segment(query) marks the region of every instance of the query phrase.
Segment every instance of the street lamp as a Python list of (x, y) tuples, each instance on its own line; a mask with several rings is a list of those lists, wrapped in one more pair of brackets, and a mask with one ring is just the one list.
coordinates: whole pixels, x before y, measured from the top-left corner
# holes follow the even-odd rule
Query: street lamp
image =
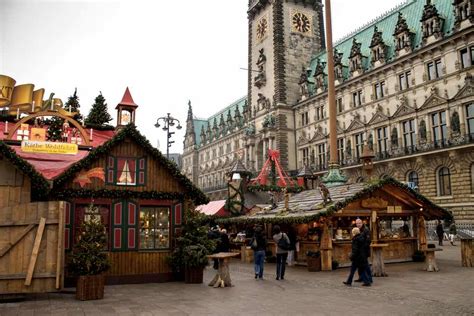
[(162, 129), (167, 132), (167, 143), (166, 156), (168, 160), (169, 158), (169, 149), (174, 142), (170, 140), (170, 139), (175, 132), (170, 132), (170, 127), (174, 126), (176, 122), (178, 124), (176, 127), (179, 131), (182, 127), (179, 120), (169, 115), (171, 114), (169, 113), (168, 112), (166, 117), (160, 117), (158, 118), (156, 123), (154, 126), (157, 128), (161, 127), (160, 122), (161, 120), (163, 125), (164, 125)]

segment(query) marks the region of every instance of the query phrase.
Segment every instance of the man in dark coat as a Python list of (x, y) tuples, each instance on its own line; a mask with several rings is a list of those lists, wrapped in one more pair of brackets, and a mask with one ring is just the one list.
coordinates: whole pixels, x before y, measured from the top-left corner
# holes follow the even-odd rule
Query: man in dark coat
[[(364, 254), (366, 255), (366, 259), (368, 262), (368, 257), (370, 257), (370, 250), (371, 252), (370, 246), (371, 242), (370, 231), (364, 224), (361, 219), (357, 218), (356, 221), (356, 225), (360, 232), (360, 235), (362, 235), (364, 240)], [(372, 275), (370, 266), (368, 263), (367, 265), (358, 267), (358, 271), (359, 279), (355, 280), (355, 282), (362, 282), (362, 274), (365, 272), (369, 282), (373, 283)]]
[(444, 231), (443, 226), (441, 220), (438, 220), (438, 223), (436, 227), (436, 232), (439, 242), (439, 246), (443, 246)]
[(360, 275), (362, 281), (364, 286), (371, 286), (371, 284), (366, 273), (366, 266), (368, 266), (367, 254), (365, 253), (366, 249), (366, 244), (365, 237), (360, 232), (359, 228), (356, 227), (352, 229), (353, 238), (352, 239), (352, 249), (350, 257), (352, 263), (350, 272), (347, 281), (342, 282), (349, 286), (352, 284), (352, 280), (356, 270), (362, 271)]

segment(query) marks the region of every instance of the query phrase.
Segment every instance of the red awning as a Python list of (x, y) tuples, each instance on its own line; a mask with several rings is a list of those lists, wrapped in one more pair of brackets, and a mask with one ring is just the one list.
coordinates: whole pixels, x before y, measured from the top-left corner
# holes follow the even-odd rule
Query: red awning
[[(59, 175), (73, 164), (87, 156), (90, 151), (81, 150), (75, 155), (51, 154), (35, 153), (23, 152), (20, 146), (11, 145), (10, 147), (16, 152), (18, 156), (30, 163), (41, 174), (48, 180), (52, 180)], [(113, 137), (115, 132), (114, 130), (103, 131), (93, 130), (92, 135), (93, 133), (92, 147), (98, 147)], [(0, 141), (5, 138), (4, 129), (5, 131), (5, 122), (0, 122)], [(12, 123), (9, 123), (9, 127), (13, 127)], [(87, 129), (89, 134), (90, 129)], [(12, 138), (16, 140), (16, 137)]]
[(225, 202), (227, 201), (223, 200), (219, 200), (215, 201), (212, 201), (207, 204), (203, 205), (196, 206), (196, 210), (206, 215), (210, 216), (214, 215), (215, 216), (224, 216), (228, 215), (227, 211), (224, 208)]

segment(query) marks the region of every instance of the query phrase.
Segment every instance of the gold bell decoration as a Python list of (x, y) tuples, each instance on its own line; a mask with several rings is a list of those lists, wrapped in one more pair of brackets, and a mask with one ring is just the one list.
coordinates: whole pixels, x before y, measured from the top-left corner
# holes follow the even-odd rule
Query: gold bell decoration
[(10, 115), (17, 115), (17, 117), (19, 113), (26, 113), (30, 112), (32, 104), (34, 85), (32, 84), (25, 84), (19, 85), (14, 87), (11, 99), (10, 107), (9, 112)]
[(35, 90), (33, 93), (33, 97), (34, 107), (32, 104), (32, 111), (30, 112), (36, 112), (41, 110), (43, 103), (43, 99), (45, 91), (46, 90), (42, 88), (42, 89)]
[(13, 90), (16, 83), (16, 81), (12, 78), (5, 75), (0, 75), (0, 107), (5, 107), (9, 105), (11, 101)]

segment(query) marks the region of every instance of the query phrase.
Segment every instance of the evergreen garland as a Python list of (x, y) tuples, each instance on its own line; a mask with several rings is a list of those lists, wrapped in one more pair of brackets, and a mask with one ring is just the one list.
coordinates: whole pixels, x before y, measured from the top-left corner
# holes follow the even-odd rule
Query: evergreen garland
[[(284, 224), (296, 224), (305, 223), (318, 220), (322, 217), (327, 217), (332, 215), (339, 210), (345, 207), (351, 203), (369, 196), (377, 190), (386, 185), (391, 185), (396, 186), (412, 194), (416, 198), (425, 203), (428, 207), (440, 210), (444, 215), (444, 219), (448, 220), (452, 218), (452, 213), (438, 206), (425, 197), (406, 185), (390, 177), (388, 177), (381, 180), (368, 184), (365, 188), (351, 196), (341, 201), (335, 203), (320, 212), (316, 214), (296, 216), (281, 216), (273, 215), (266, 217), (245, 216), (230, 218), (217, 219), (216, 222), (223, 224), (243, 224), (270, 223), (275, 224), (279, 223)], [(426, 212), (425, 218), (430, 219), (430, 218)]]
[[(53, 192), (60, 192), (62, 187), (73, 179), (77, 172), (83, 169), (87, 169), (98, 158), (109, 154), (111, 149), (116, 145), (124, 141), (126, 137), (130, 137), (135, 140), (138, 145), (144, 149), (165, 168), (169, 171), (172, 177), (176, 179), (179, 183), (183, 185), (184, 189), (181, 194), (192, 199), (196, 205), (206, 204), (209, 203), (208, 197), (199, 189), (185, 176), (180, 172), (175, 163), (165, 158), (160, 151), (153, 147), (147, 139), (139, 133), (134, 124), (129, 124), (124, 128), (111, 139), (101, 146), (94, 149), (84, 158), (74, 164), (58, 177), (54, 181), (54, 188)], [(105, 195), (113, 193), (105, 193), (109, 190), (97, 190)], [(169, 194), (175, 199), (178, 193), (170, 192)], [(146, 195), (146, 192), (136, 192), (132, 194), (142, 195)], [(127, 193), (118, 193), (123, 190), (114, 190), (118, 195)], [(65, 194), (69, 194), (74, 195), (68, 190), (64, 190)], [(157, 192), (157, 195), (164, 194), (167, 192)], [(80, 192), (86, 190), (73, 190)], [(149, 196), (154, 196), (152, 191)], [(149, 197), (153, 199), (156, 197)]]
[[(269, 185), (253, 184), (248, 186), (247, 188), (249, 192), (268, 191), (275, 192), (279, 192), (283, 191), (284, 188), (277, 185)], [(295, 184), (294, 186), (290, 186), (286, 187), (287, 192), (290, 193), (298, 193), (302, 191), (303, 191), (303, 187)]]
[(49, 190), (49, 185), (47, 180), (39, 173), (35, 169), (32, 165), (17, 155), (16, 152), (2, 141), (0, 141), (0, 156), (4, 157), (10, 161), (17, 168), (31, 179), (31, 201), (38, 201), (45, 200)]
[(108, 122), (109, 122), (113, 119), (108, 112), (107, 107), (107, 103), (101, 92), (95, 99), (95, 102), (92, 107), (85, 121), (85, 125), (88, 127), (95, 127), (100, 126), (98, 127), (106, 126)]

